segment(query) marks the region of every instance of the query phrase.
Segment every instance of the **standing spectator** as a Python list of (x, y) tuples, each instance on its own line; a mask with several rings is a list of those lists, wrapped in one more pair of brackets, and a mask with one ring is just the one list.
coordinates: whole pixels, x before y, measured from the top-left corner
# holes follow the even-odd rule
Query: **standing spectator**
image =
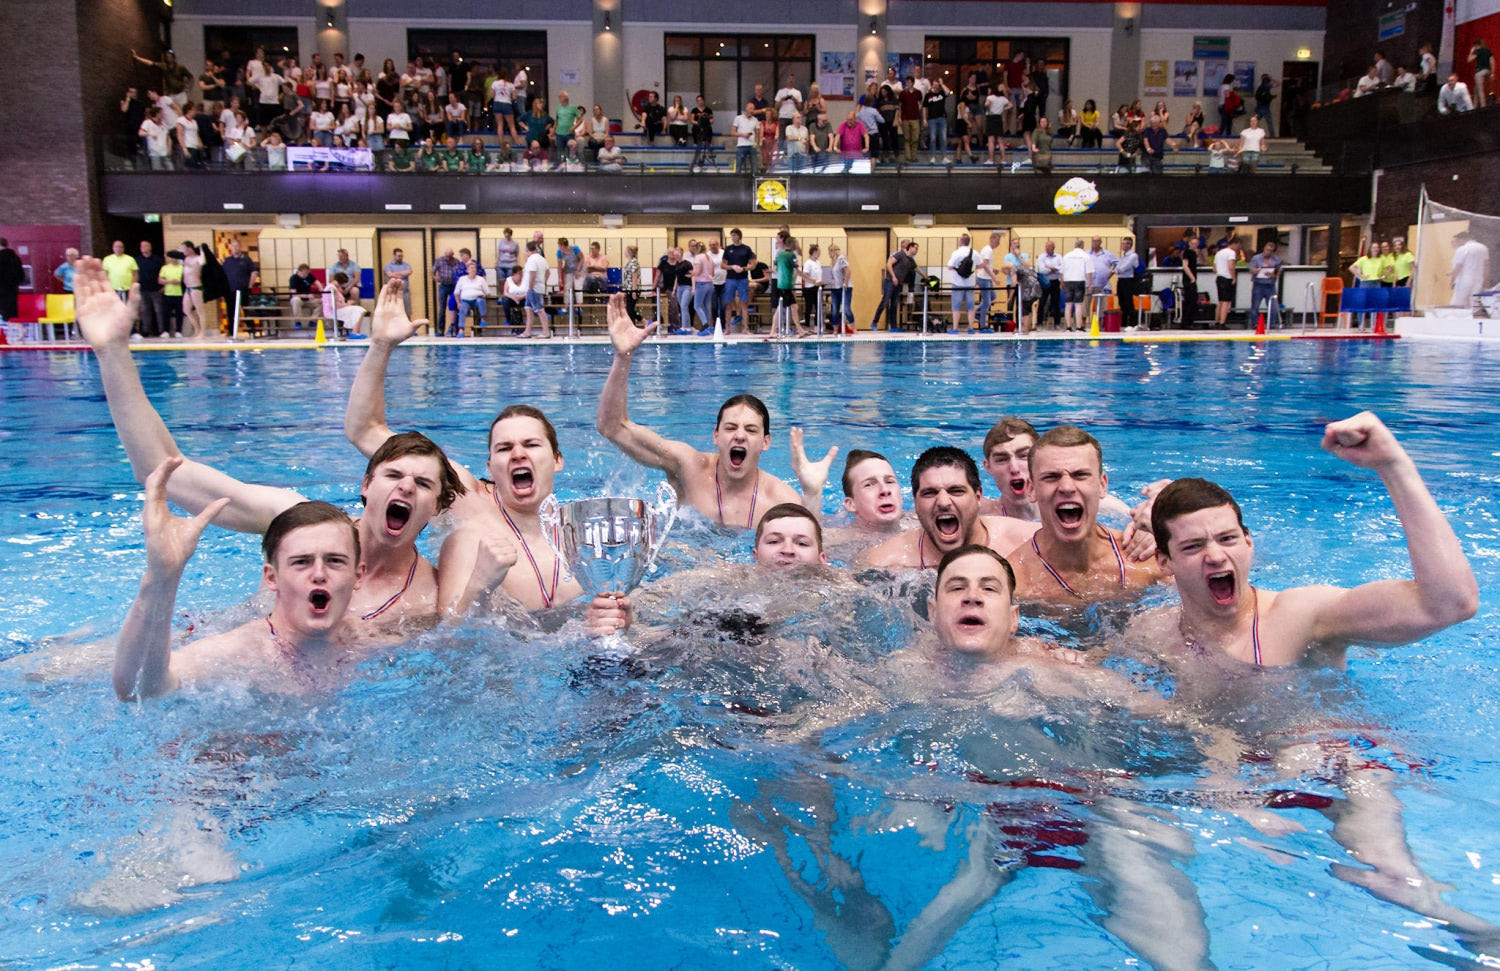
[(541, 244), (534, 239), (526, 243), (527, 256), (523, 269), (523, 283), (526, 287), (525, 327), (519, 337), (528, 338), (532, 336), (533, 322), (540, 328), (540, 339), (550, 339), (550, 322), (545, 307), (547, 288), (548, 265), (542, 253)]
[(732, 332), (736, 325), (748, 331), (747, 313), (750, 299), (748, 279), (749, 268), (756, 255), (744, 242), (741, 231), (737, 228), (730, 231), (730, 243), (724, 250), (722, 265), (725, 274), (726, 330)]
[(647, 96), (647, 101), (643, 108), (637, 115), (638, 122), (637, 127), (642, 129), (648, 146), (654, 142), (655, 138), (663, 133), (667, 110), (660, 102), (659, 97), (655, 91), (650, 91)]
[(946, 161), (948, 136), (947, 101), (950, 91), (940, 77), (932, 82), (928, 91), (922, 98), (923, 114), (928, 136), (931, 159), (934, 163), (941, 164)]
[[(1025, 319), (1035, 307), (1039, 282), (1032, 267), (1030, 254), (1023, 251), (1021, 240), (1012, 234), (1008, 253), (1003, 258), (1004, 275), (1011, 290), (1008, 302), (1018, 333), (1026, 333)], [(1025, 286), (1028, 275), (1034, 281), (1032, 287)], [(996, 245), (998, 241), (998, 233), (991, 236)], [(982, 319), (982, 324), (987, 326), (989, 321)], [(1031, 330), (1036, 328), (1034, 319)]]
[[(0, 318), (11, 320), (19, 315), (18, 304), (19, 288), (24, 279), (24, 268), (17, 253), (9, 247), (8, 240), (0, 236)], [(123, 254), (123, 244), (116, 244), (120, 246), (119, 252)], [(114, 286), (114, 277), (111, 275), (111, 286)], [(106, 267), (107, 275), (110, 270)]]
[[(257, 128), (265, 128), (281, 111), (281, 102), (283, 77), (267, 68), (261, 74), (251, 77), (251, 83), (255, 89), (256, 97), (254, 123)], [(264, 63), (259, 61), (253, 61), (251, 65)]]
[(753, 175), (756, 170), (760, 129), (753, 102), (747, 102), (744, 111), (733, 119), (733, 128), (736, 138), (736, 171)]
[[(54, 277), (62, 285), (64, 293), (73, 293), (73, 285), (77, 261), (80, 257), (78, 250), (70, 247), (66, 249), (64, 259), (54, 271)], [(142, 248), (149, 247), (149, 243), (143, 241)]]
[(1391, 86), (1394, 77), (1393, 66), (1385, 57), (1383, 51), (1377, 50), (1374, 54), (1373, 66), (1381, 86)]
[(136, 260), (137, 266), (137, 280), (140, 292), (141, 334), (145, 337), (156, 337), (161, 333), (165, 324), (163, 294), (159, 277), (165, 262), (163, 257), (154, 254), (151, 242), (143, 240), (139, 245), (139, 255)]
[(1405, 238), (1398, 236), (1392, 240), (1395, 275), (1395, 287), (1407, 287), (1411, 285), (1415, 267), (1415, 256), (1407, 250)]
[(400, 99), (400, 77), (391, 58), (387, 58), (374, 84), (374, 94), (376, 110), (383, 118), (387, 118), (387, 126), (389, 127), (388, 116), (397, 110), (402, 103)]
[(1196, 326), (1198, 306), (1198, 277), (1200, 238), (1196, 235), (1190, 235), (1185, 241), (1181, 256), (1183, 274), (1182, 281), (1182, 293), (1181, 322), (1184, 327), (1190, 329)]
[[(1149, 126), (1140, 136), (1150, 173), (1160, 175), (1163, 171), (1165, 149), (1170, 143), (1173, 151), (1177, 151), (1159, 117), (1153, 113), (1150, 119)], [(1256, 122), (1252, 118), (1252, 125)]]
[(808, 145), (811, 166), (814, 171), (820, 170), (827, 162), (829, 157), (836, 149), (836, 136), (833, 128), (829, 125), (826, 111), (820, 110), (808, 119)]
[(555, 130), (560, 150), (566, 158), (575, 158), (575, 147), (572, 143), (576, 138), (577, 121), (584, 115), (584, 107), (571, 103), (569, 92), (564, 90), (558, 93), (559, 106), (555, 118)]
[(546, 159), (556, 130), (554, 120), (547, 114), (545, 103), (540, 97), (532, 102), (530, 111), (520, 117), (519, 122), (523, 126), (528, 147), (533, 146), (539, 147), (543, 159)]
[(789, 72), (785, 76), (783, 86), (777, 90), (774, 98), (778, 123), (778, 149), (783, 155), (785, 151), (785, 131), (790, 125), (795, 115), (802, 111), (803, 95), (795, 84), (795, 76)]
[(212, 60), (205, 59), (204, 71), (199, 76), (196, 83), (197, 90), (196, 99), (205, 105), (224, 100), (226, 89), (223, 72), (218, 68)]
[(1029, 73), (1029, 60), (1024, 50), (1017, 50), (1004, 68), (1004, 78), (1009, 104), (1005, 113), (1006, 131), (1014, 133), (1018, 130), (1017, 119), (1017, 110), (1022, 104), (1025, 94), (1024, 86)]
[(127, 88), (119, 106), (122, 125), (121, 132), (127, 155), (133, 158), (142, 154), (142, 139), (140, 135), (141, 127), (146, 118), (146, 103), (142, 100), (136, 87), (132, 86)]
[(714, 118), (712, 109), (708, 106), (702, 94), (696, 96), (696, 102), (690, 114), (695, 150), (691, 167), (691, 171), (697, 172), (712, 160), (712, 146), (714, 134)]
[[(102, 259), (102, 267), (110, 281), (111, 287), (123, 302), (128, 302), (131, 288), (138, 282), (138, 265), (135, 259), (125, 253), (125, 246), (122, 240), (115, 240), (111, 245), (111, 253)], [(10, 312), (4, 315), (8, 318), (16, 315), (13, 305)], [(0, 248), (4, 247), (4, 241), (0, 239)]]
[(560, 294), (565, 305), (571, 309), (576, 291), (579, 273), (583, 259), (582, 250), (577, 245), (571, 244), (566, 237), (559, 237), (555, 255), (560, 286)]
[[(529, 74), (524, 64), (519, 67), (512, 79), (514, 102), (518, 117), (521, 107), (532, 102), (529, 90)], [(545, 336), (550, 337), (550, 330)]]
[(820, 249), (818, 244), (814, 243), (809, 246), (807, 255), (798, 271), (803, 296), (804, 318), (809, 329), (813, 327), (820, 308), (823, 278), (823, 269), (819, 259)]
[(998, 249), (1001, 239), (1000, 232), (991, 232), (986, 245), (980, 249), (974, 260), (975, 274), (978, 288), (977, 315), (982, 327), (988, 327), (991, 306), (994, 300), (995, 282), (997, 270), (995, 262), (998, 257)]
[(749, 99), (754, 108), (755, 117), (762, 121), (773, 117), (771, 106), (764, 93), (764, 84), (756, 83), (753, 87), (752, 97)]
[(1122, 327), (1128, 330), (1135, 330), (1139, 327), (1138, 309), (1136, 305), (1136, 298), (1145, 293), (1145, 268), (1140, 256), (1134, 247), (1132, 237), (1124, 237), (1121, 242), (1122, 251), (1114, 267), (1118, 300), (1122, 315)]
[(1450, 304), (1467, 310), (1471, 309), (1474, 295), (1481, 290), (1490, 278), (1489, 267), (1489, 249), (1466, 230), (1453, 235), (1454, 250), (1449, 277), (1453, 290)]
[(166, 50), (161, 61), (154, 61), (139, 55), (133, 48), (130, 55), (137, 63), (158, 69), (161, 73), (161, 89), (164, 95), (170, 98), (178, 105), (185, 105), (189, 98), (189, 92), (195, 80), (191, 71), (185, 66), (179, 63), (173, 50)]
[[(712, 333), (713, 267), (712, 262), (703, 243), (695, 240), (690, 245), (691, 277), (693, 297), (693, 308), (697, 318), (699, 336), (707, 336)], [(696, 329), (685, 321), (683, 327), (690, 330)]]
[(1251, 305), (1250, 310), (1253, 319), (1264, 311), (1267, 315), (1267, 326), (1274, 330), (1281, 325), (1278, 283), (1283, 261), (1276, 255), (1277, 246), (1275, 240), (1267, 240), (1261, 252), (1252, 257), (1249, 263), (1252, 281)]
[(1018, 116), (1020, 121), (1021, 133), (1029, 154), (1034, 151), (1034, 134), (1040, 118), (1045, 116), (1045, 107), (1040, 94), (1033, 82), (1028, 77), (1023, 85), (1024, 94), (1018, 108)]
[(1233, 135), (1233, 119), (1243, 111), (1242, 101), (1236, 89), (1235, 76), (1231, 73), (1226, 73), (1218, 91), (1221, 135), (1226, 138)]
[(801, 274), (797, 258), (798, 243), (784, 229), (779, 237), (781, 246), (774, 256), (775, 286), (772, 303), (773, 321), (772, 336), (788, 335), (793, 329), (799, 338), (807, 336), (799, 316), (794, 287)]
[(1488, 88), (1492, 70), (1492, 53), (1481, 37), (1473, 42), (1467, 60), (1474, 65), (1475, 84), (1473, 91), (1473, 100), (1475, 108), (1484, 108), (1488, 101)]
[(145, 140), (146, 152), (151, 169), (156, 170), (171, 170), (172, 132), (162, 123), (160, 107), (153, 105), (146, 108), (146, 116), (138, 131), (138, 135)]
[(325, 278), (331, 281), (336, 274), (341, 273), (345, 275), (347, 282), (343, 287), (345, 299), (358, 299), (361, 287), (361, 268), (358, 263), (351, 259), (346, 248), (339, 248), (337, 252), (337, 260), (326, 269)]
[[(291, 294), (289, 301), (292, 316), (296, 318), (307, 318), (321, 316), (321, 299), (322, 285), (311, 273), (310, 266), (302, 262), (289, 279), (288, 288)], [(187, 255), (184, 251), (184, 263)]]
[(1223, 329), (1227, 327), (1227, 319), (1235, 301), (1236, 277), (1237, 272), (1236, 265), (1239, 258), (1239, 239), (1230, 239), (1227, 244), (1216, 251), (1213, 258), (1217, 301), (1215, 328)]
[(1062, 257), (1062, 288), (1065, 301), (1065, 318), (1068, 331), (1085, 330), (1085, 315), (1086, 293), (1089, 284), (1091, 261), (1089, 253), (1084, 248), (1083, 239), (1077, 239), (1075, 247)]
[(1012, 102), (996, 89), (991, 91), (985, 100), (985, 134), (988, 150), (988, 164), (996, 164), (995, 149), (999, 149), (999, 163), (1003, 164), (1005, 160), (1005, 148), (1004, 135), (1006, 127), (1006, 118), (1011, 112)]
[(243, 253), (239, 238), (231, 238), (229, 245), (229, 254), (222, 263), (222, 268), (226, 278), (230, 292), (228, 298), (231, 315), (237, 313), (239, 308), (248, 307), (251, 287), (259, 283), (258, 265), (247, 254)]
[(160, 331), (157, 336), (164, 338), (182, 338), (183, 296), (184, 292), (182, 259), (184, 254), (179, 250), (170, 250), (165, 253), (165, 262), (158, 272), (158, 280), (161, 290), (162, 315)]
[(1088, 252), (1089, 262), (1089, 271), (1087, 295), (1090, 299), (1108, 294), (1110, 280), (1119, 259), (1115, 254), (1103, 247), (1101, 237), (1095, 235), (1091, 241), (1091, 247)]
[(1437, 60), (1434, 54), (1430, 43), (1423, 43), (1419, 48), (1420, 55), (1419, 68), (1419, 89), (1421, 93), (1435, 97), (1439, 86), (1437, 71)]
[(489, 291), (489, 281), (484, 277), (479, 275), (477, 262), (471, 260), (467, 263), (465, 274), (457, 278), (454, 287), (454, 296), (458, 304), (456, 323), (448, 330), (448, 336), (458, 338), (464, 337), (468, 319), (471, 313), (477, 316), (479, 328), (485, 327), (485, 306)]
[(917, 271), (916, 255), (918, 250), (918, 244), (909, 239), (903, 239), (888, 259), (882, 275), (882, 296), (869, 329), (877, 332), (882, 314), (886, 316), (888, 332), (902, 329), (898, 319), (901, 289), (909, 285)]
[(849, 172), (855, 159), (864, 157), (870, 153), (870, 135), (868, 127), (859, 121), (856, 112), (851, 111), (836, 132), (840, 155), (843, 162), (843, 172)]
[(883, 84), (878, 88), (875, 103), (880, 119), (878, 130), (880, 145), (878, 153), (881, 160), (893, 163), (898, 161), (902, 131), (900, 119), (900, 89), (893, 86)]
[(1038, 121), (1038, 127), (1032, 135), (1032, 152), (1031, 159), (1033, 171), (1045, 175), (1051, 175), (1053, 160), (1053, 147), (1054, 139), (1051, 132), (1049, 119), (1043, 115)]
[(676, 332), (686, 334), (692, 333), (694, 329), (692, 323), (692, 310), (695, 293), (693, 275), (695, 268), (691, 251), (696, 242), (690, 239), (687, 253), (680, 247), (675, 247), (669, 251), (672, 273), (671, 278), (673, 296), (679, 312), (679, 325)]
[(1240, 174), (1254, 174), (1264, 145), (1267, 134), (1265, 130), (1259, 127), (1259, 116), (1253, 116), (1246, 129), (1242, 130), (1240, 143), (1237, 153), (1240, 160)]
[(398, 248), (393, 250), (391, 260), (383, 267), (385, 280), (388, 284), (392, 280), (400, 280), (402, 296), (405, 312), (410, 318), (411, 310), (411, 295), (410, 278), (414, 269), (404, 259), (403, 249)]
[(1380, 270), (1379, 277), (1382, 287), (1393, 287), (1395, 283), (1395, 264), (1392, 246), (1388, 240), (1379, 244), (1378, 255)]
[(1044, 252), (1037, 257), (1036, 265), (1041, 293), (1039, 301), (1038, 320), (1049, 319), (1053, 328), (1059, 327), (1062, 308), (1061, 291), (1061, 277), (1063, 266), (1063, 257), (1057, 253), (1054, 241), (1047, 239), (1044, 245)]
[(800, 112), (793, 116), (792, 122), (785, 130), (784, 135), (786, 164), (791, 171), (799, 171), (804, 167), (808, 153), (809, 130), (804, 123), (803, 117)]
[(625, 248), (626, 261), (622, 271), (622, 290), (625, 295), (625, 305), (627, 313), (633, 322), (640, 323), (640, 317), (637, 306), (640, 290), (640, 273), (641, 269), (638, 257), (638, 246), (628, 244)]
[(510, 276), (513, 269), (520, 264), (519, 253), (519, 246), (513, 237), (514, 233), (512, 227), (505, 227), (502, 232), (502, 238), (496, 243), (496, 265), (499, 278), (503, 279)]
[(966, 308), (969, 315), (968, 334), (973, 335), (979, 327), (975, 322), (975, 308), (974, 299), (976, 262), (968, 234), (961, 234), (958, 238), (958, 245), (950, 255), (946, 265), (950, 272), (952, 326), (949, 333), (957, 333), (962, 313)]
[(491, 112), (495, 120), (496, 134), (503, 136), (508, 132), (511, 139), (516, 140), (520, 138), (516, 125), (516, 109), (514, 103), (514, 87), (511, 80), (502, 73), (492, 81), (489, 90)]
[(712, 305), (712, 318), (717, 321), (723, 322), (725, 318), (725, 306), (724, 297), (727, 281), (727, 271), (724, 266), (724, 253), (718, 237), (713, 237), (708, 240), (707, 244), (708, 254), (713, 269), (712, 282), (714, 291)]
[(1275, 137), (1271, 106), (1275, 96), (1276, 83), (1269, 74), (1263, 74), (1254, 93), (1255, 101), (1254, 117), (1262, 119), (1268, 137)]
[(403, 150), (409, 147), (412, 131), (414, 127), (414, 120), (404, 105), (397, 103), (386, 119), (387, 135), (394, 146), (398, 146)]
[(761, 113), (760, 152), (760, 162), (762, 171), (770, 171), (777, 146), (780, 131), (779, 122), (771, 109), (767, 109)]
[(465, 262), (455, 258), (453, 249), (448, 246), (434, 262), (430, 270), (430, 277), (437, 285), (437, 305), (443, 317), (443, 325), (439, 328), (442, 333), (452, 329), (453, 316), (450, 310), (450, 305), (456, 310), (454, 299), (455, 285), (457, 278), (467, 273)]
[(836, 332), (852, 335), (854, 320), (852, 305), (852, 282), (849, 263), (837, 245), (830, 245), (828, 250), (832, 263), (828, 273), (829, 287), (832, 296), (831, 303), (831, 322)]
[(522, 327), (528, 290), (524, 282), (524, 269), (519, 266), (514, 266), (509, 275), (503, 277), (502, 298), (501, 302), (505, 321), (508, 326), (518, 328)]
[(904, 144), (904, 157), (906, 162), (913, 163), (917, 161), (917, 155), (920, 142), (924, 109), (922, 97), (915, 87), (913, 77), (909, 75), (904, 78), (903, 84), (898, 94), (899, 102), (901, 137)]
[(1473, 110), (1474, 106), (1467, 85), (1460, 81), (1457, 74), (1453, 73), (1449, 77), (1447, 82), (1438, 92), (1438, 110), (1440, 114), (1459, 113), (1465, 113)]

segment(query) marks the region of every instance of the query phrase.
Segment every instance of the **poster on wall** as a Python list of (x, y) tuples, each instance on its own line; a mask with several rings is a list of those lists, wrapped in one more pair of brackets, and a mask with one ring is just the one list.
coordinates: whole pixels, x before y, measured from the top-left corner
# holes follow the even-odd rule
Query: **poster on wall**
[(845, 52), (823, 51), (820, 55), (820, 66), (818, 80), (820, 91), (826, 98), (839, 99), (852, 99), (855, 92), (856, 66), (856, 56), (854, 52)]
[(1230, 51), (1230, 38), (1226, 36), (1209, 36), (1195, 35), (1193, 41), (1193, 57), (1198, 60), (1228, 60)]
[(1232, 76), (1230, 66), (1227, 61), (1203, 61), (1202, 66), (1202, 78), (1203, 82), (1202, 91), (1205, 96), (1217, 96), (1219, 87), (1226, 77)]
[(1199, 70), (1198, 62), (1194, 60), (1175, 61), (1173, 73), (1173, 95), (1179, 97), (1190, 97), (1197, 94), (1197, 90)]
[(1235, 61), (1233, 71), (1237, 87), (1242, 93), (1254, 91), (1257, 83), (1256, 70), (1256, 61)]
[(887, 67), (895, 69), (897, 79), (904, 79), (907, 75), (917, 78), (923, 77), (923, 55), (917, 54), (887, 53)]
[(1144, 79), (1143, 92), (1149, 96), (1160, 96), (1168, 93), (1168, 62), (1164, 60), (1146, 60), (1144, 64)]

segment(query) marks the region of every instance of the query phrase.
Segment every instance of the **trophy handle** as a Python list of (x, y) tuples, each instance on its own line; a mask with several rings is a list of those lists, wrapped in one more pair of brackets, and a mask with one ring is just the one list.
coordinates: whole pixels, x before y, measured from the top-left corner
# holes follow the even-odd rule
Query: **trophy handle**
[(562, 568), (563, 579), (572, 580), (572, 572), (569, 564), (561, 549), (560, 522), (560, 505), (554, 493), (545, 497), (539, 508), (539, 518), (543, 538), (556, 557)]
[(664, 542), (667, 534), (675, 523), (678, 510), (678, 499), (676, 491), (669, 482), (663, 481), (658, 484), (657, 501), (651, 508), (653, 521), (660, 517), (663, 524), (659, 530), (654, 531), (653, 540), (648, 551), (647, 572), (655, 572), (657, 554)]

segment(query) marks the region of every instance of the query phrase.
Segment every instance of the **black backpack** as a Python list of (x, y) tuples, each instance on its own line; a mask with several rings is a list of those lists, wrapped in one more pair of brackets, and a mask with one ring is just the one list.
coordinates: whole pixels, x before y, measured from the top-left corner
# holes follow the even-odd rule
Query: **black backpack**
[(967, 279), (973, 275), (974, 267), (972, 248), (969, 251), (954, 267), (956, 275), (961, 278)]

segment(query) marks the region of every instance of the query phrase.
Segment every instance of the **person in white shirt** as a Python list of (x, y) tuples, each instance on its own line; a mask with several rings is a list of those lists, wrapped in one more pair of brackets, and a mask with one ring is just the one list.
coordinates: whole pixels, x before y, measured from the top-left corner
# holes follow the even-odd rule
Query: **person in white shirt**
[(786, 151), (786, 131), (793, 121), (794, 116), (800, 112), (803, 100), (801, 92), (795, 86), (793, 74), (787, 73), (783, 87), (776, 92), (774, 100), (777, 107), (778, 125), (778, 151), (784, 155)]
[(743, 112), (733, 119), (732, 129), (736, 137), (736, 171), (743, 173), (754, 173), (757, 159), (760, 124), (756, 117), (754, 102), (747, 102)]
[(526, 324), (524, 331), (517, 337), (530, 338), (534, 319), (538, 321), (542, 340), (551, 338), (549, 319), (544, 306), (547, 289), (547, 279), (549, 268), (546, 258), (542, 255), (540, 243), (531, 239), (526, 246), (528, 254), (523, 269), (523, 284), (527, 290), (525, 301)]
[(966, 308), (969, 313), (969, 327), (967, 333), (974, 334), (978, 328), (975, 322), (974, 290), (975, 286), (975, 259), (968, 234), (962, 234), (958, 239), (958, 246), (952, 253), (946, 264), (950, 272), (952, 326), (949, 333), (957, 333), (962, 312)]
[(1226, 328), (1228, 315), (1235, 299), (1236, 265), (1239, 259), (1239, 239), (1231, 238), (1226, 246), (1219, 249), (1215, 254), (1213, 259), (1218, 302), (1216, 311), (1215, 326), (1220, 329)]
[(203, 163), (203, 154), (196, 114), (196, 103), (189, 101), (184, 109), (185, 113), (177, 119), (174, 133), (182, 156), (188, 168), (200, 168)]
[(518, 264), (504, 280), (502, 304), (506, 325), (517, 327), (521, 327), (528, 290), (524, 278), (524, 268)]
[(1062, 310), (1061, 278), (1063, 263), (1062, 255), (1055, 252), (1055, 243), (1050, 239), (1045, 242), (1045, 251), (1037, 257), (1036, 266), (1042, 293), (1038, 308), (1038, 324), (1045, 319), (1050, 319), (1055, 329)]
[(1403, 65), (1398, 70), (1393, 80), (1393, 86), (1394, 86), (1408, 93), (1414, 93), (1416, 89), (1418, 78)]
[(523, 64), (514, 76), (512, 82), (513, 103), (516, 115), (521, 114), (529, 98), (529, 79), (527, 70)]
[(389, 139), (394, 143), (408, 144), (410, 140), (413, 121), (404, 106), (400, 106), (386, 117), (386, 123)]
[(333, 113), (329, 110), (327, 101), (319, 101), (316, 108), (309, 117), (309, 122), (313, 132), (314, 139), (318, 145), (325, 148), (333, 146), (333, 138), (335, 126), (335, 119)]
[(147, 115), (136, 133), (146, 140), (147, 155), (152, 169), (171, 169), (171, 133), (161, 122), (161, 111), (157, 106), (152, 105), (147, 108)]
[(283, 78), (274, 72), (266, 71), (251, 81), (257, 91), (257, 98), (255, 123), (263, 127), (268, 124), (280, 111), (280, 98)]
[(985, 132), (988, 148), (988, 163), (996, 164), (995, 152), (998, 147), (1000, 164), (1005, 161), (1005, 145), (1003, 137), (1005, 129), (1005, 117), (1012, 107), (1012, 102), (996, 90), (985, 98)]
[(467, 263), (466, 274), (457, 278), (454, 283), (454, 299), (458, 306), (456, 338), (464, 336), (465, 327), (470, 313), (477, 315), (479, 328), (485, 327), (485, 302), (490, 292), (488, 278), (478, 275), (478, 262), (471, 260)]
[(1259, 116), (1252, 116), (1246, 129), (1241, 132), (1241, 138), (1237, 153), (1240, 160), (1240, 173), (1245, 174), (1254, 174), (1260, 155), (1263, 149), (1267, 133), (1260, 125)]
[(804, 318), (810, 327), (817, 319), (821, 301), (823, 277), (823, 268), (819, 259), (820, 247), (815, 243), (810, 245), (807, 255), (799, 271), (803, 293), (805, 313)]
[(1001, 233), (991, 232), (987, 245), (980, 249), (975, 260), (976, 275), (978, 283), (978, 299), (977, 314), (982, 326), (987, 326), (990, 319), (989, 311), (994, 299), (995, 268), (993, 264), (995, 254), (1001, 240)]
[(1438, 94), (1438, 110), (1440, 114), (1459, 113), (1465, 113), (1473, 110), (1474, 106), (1468, 87), (1458, 77), (1456, 73), (1450, 75), (1447, 83), (1443, 85)]
[(1075, 241), (1075, 247), (1062, 257), (1061, 267), (1063, 296), (1066, 302), (1065, 311), (1065, 320), (1069, 331), (1084, 329), (1086, 291), (1091, 265), (1091, 259), (1082, 239)]
[(1360, 78), (1356, 85), (1354, 97), (1361, 97), (1369, 94), (1379, 89), (1382, 85), (1376, 66), (1371, 66), (1366, 75)]

